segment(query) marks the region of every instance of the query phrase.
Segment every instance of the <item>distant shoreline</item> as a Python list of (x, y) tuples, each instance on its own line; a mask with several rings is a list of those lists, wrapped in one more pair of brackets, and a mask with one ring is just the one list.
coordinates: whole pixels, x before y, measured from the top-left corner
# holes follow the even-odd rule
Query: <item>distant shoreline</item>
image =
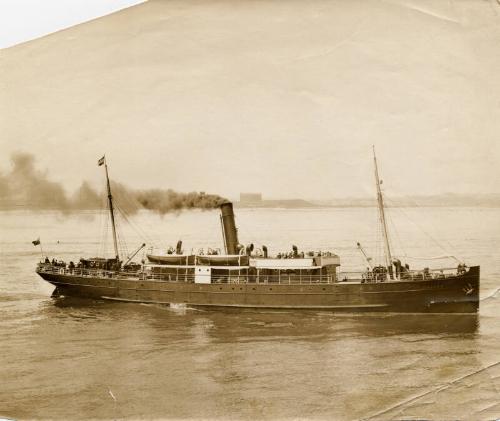
[[(377, 205), (366, 205), (356, 204), (350, 205), (346, 204), (330, 205), (318, 205), (312, 204), (308, 206), (286, 206), (254, 205), (241, 205), (235, 204), (235, 208), (242, 209), (336, 209), (341, 208), (345, 209), (352, 208), (352, 209), (359, 208), (377, 208)], [(399, 205), (387, 205), (384, 207), (389, 209), (394, 208), (500, 208), (500, 204), (448, 204), (421, 204), (417, 205), (405, 204)]]
[[(307, 206), (273, 205), (243, 205), (235, 204), (235, 208), (240, 209), (266, 210), (270, 209), (279, 210), (305, 210), (328, 209), (362, 209), (377, 208), (377, 205), (361, 205), (357, 204), (349, 205), (345, 204), (331, 205), (320, 205), (312, 204)], [(21, 206), (0, 206), (0, 212), (59, 212), (68, 214), (82, 212), (93, 212), (106, 211), (106, 209), (88, 208), (82, 208), (78, 209), (72, 208), (57, 208), (35, 207)], [(428, 204), (411, 205), (405, 204), (399, 205), (389, 205), (385, 207), (389, 209), (402, 208), (444, 208), (456, 208), (458, 209), (465, 208), (500, 209), (500, 205), (486, 204), (436, 204), (432, 205)], [(168, 212), (164, 212), (161, 214), (174, 214), (179, 212), (192, 211), (209, 211), (217, 208), (181, 208), (179, 209), (173, 209)], [(132, 213), (145, 212), (159, 213), (159, 211), (143, 208)]]
[[(437, 196), (430, 196), (400, 197), (392, 199), (385, 198), (385, 208), (500, 208), (500, 195), (463, 195), (448, 194)], [(265, 199), (254, 201), (233, 201), (235, 207), (239, 209), (319, 209), (338, 208), (342, 209), (357, 208), (377, 208), (377, 201), (373, 198), (341, 198), (339, 199), (311, 200), (297, 199)], [(35, 201), (15, 204), (4, 200), (0, 205), (0, 211), (13, 211), (17, 210), (38, 211), (59, 211), (65, 213), (84, 211), (96, 211), (103, 210), (97, 201), (82, 201), (71, 203), (58, 203), (54, 201), (47, 201), (39, 203)], [(169, 209), (159, 213), (174, 213), (191, 209), (195, 210), (199, 209), (208, 210), (217, 208), (218, 201), (214, 201), (208, 205), (198, 206), (192, 203), (188, 206), (184, 203), (173, 204)], [(149, 209), (138, 204), (138, 206), (128, 210), (132, 213), (143, 210), (160, 211), (160, 209)]]
[[(449, 195), (432, 196), (399, 197), (385, 200), (385, 207), (389, 208), (412, 207), (479, 207), (500, 208), (500, 195), (463, 195), (447, 194)], [(235, 206), (239, 208), (345, 208), (376, 207), (377, 205), (375, 198), (343, 198), (341, 199), (317, 200), (289, 199), (273, 200), (262, 200), (258, 202), (235, 202)]]

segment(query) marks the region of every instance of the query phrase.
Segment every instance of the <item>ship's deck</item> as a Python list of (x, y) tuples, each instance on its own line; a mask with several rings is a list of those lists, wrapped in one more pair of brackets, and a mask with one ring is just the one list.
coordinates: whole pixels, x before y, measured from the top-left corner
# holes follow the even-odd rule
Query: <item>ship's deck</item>
[[(432, 270), (420, 271), (408, 271), (404, 276), (392, 279), (382, 278), (378, 275), (371, 272), (350, 271), (345, 273), (341, 271), (334, 275), (299, 274), (295, 273), (288, 274), (270, 275), (232, 273), (228, 271), (228, 275), (217, 275), (208, 283), (217, 284), (256, 284), (282, 284), (286, 285), (301, 284), (309, 285), (313, 284), (354, 283), (364, 283), (420, 281), (434, 279), (443, 279), (457, 276), (464, 273), (458, 273), (456, 268), (441, 268)], [(44, 263), (40, 263), (37, 268), (37, 272), (79, 277), (132, 280), (145, 280), (166, 282), (196, 283), (196, 275), (192, 273), (165, 274), (151, 272), (150, 268), (146, 265), (136, 272), (119, 271), (85, 268), (70, 268)]]

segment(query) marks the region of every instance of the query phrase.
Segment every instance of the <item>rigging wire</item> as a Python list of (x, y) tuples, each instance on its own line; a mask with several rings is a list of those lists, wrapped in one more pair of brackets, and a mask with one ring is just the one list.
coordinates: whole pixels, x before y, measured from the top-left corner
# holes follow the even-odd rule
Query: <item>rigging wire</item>
[[(109, 202), (107, 198), (106, 194), (103, 194), (101, 204), (101, 219), (104, 223), (103, 226), (103, 230), (101, 240), (101, 249), (100, 256), (106, 256), (108, 249), (107, 244), (109, 228)], [(106, 180), (104, 178), (103, 182), (104, 192), (107, 188)]]
[(101, 252), (103, 234), (104, 224), (103, 215), (102, 210), (103, 204), (101, 201), (101, 205), (100, 208), (97, 212), (96, 218), (97, 217), (99, 221), (99, 229), (97, 238), (98, 240), (95, 245), (96, 249), (96, 256), (99, 256)]
[(121, 234), (122, 231), (121, 226), (121, 222), (119, 218), (115, 218), (115, 222), (116, 230), (117, 240), (119, 244), (119, 250), (121, 254), (123, 260), (123, 256), (127, 256), (128, 254), (128, 250), (127, 245), (124, 239)]
[[(156, 240), (151, 237), (146, 231), (142, 229), (140, 225), (137, 224), (128, 217), (133, 216), (131, 215), (140, 213), (140, 211), (145, 209), (136, 200), (132, 200), (128, 194), (126, 194), (126, 191), (122, 191), (118, 188), (117, 194), (118, 200), (116, 206), (118, 207), (122, 217), (130, 226), (141, 239), (150, 244), (158, 247)], [(143, 222), (143, 225), (147, 226), (150, 230), (150, 231), (154, 231), (153, 227), (149, 224), (147, 222)], [(123, 202), (123, 205), (120, 204)]]
[(377, 236), (377, 251), (378, 251), (377, 255), (378, 261), (380, 266), (385, 266), (385, 257), (384, 259), (385, 250), (383, 242), (384, 241), (383, 228), (383, 227), (380, 221), (377, 226), (378, 227)]
[[(449, 242), (445, 240), (448, 244), (448, 246), (452, 249), (453, 253), (450, 253), (448, 249), (447, 249), (433, 236), (422, 227), (419, 223), (409, 216), (409, 214), (401, 207), (397, 207), (393, 207), (398, 210), (402, 214), (412, 223), (424, 234), (434, 243), (434, 245), (447, 255), (455, 254), (456, 250), (454, 248)], [(416, 208), (421, 208), (414, 200), (410, 198)], [(449, 256), (455, 258), (456, 260), (460, 260), (453, 256)], [(410, 257), (406, 254), (405, 252), (406, 257)]]
[[(390, 223), (392, 232), (394, 232), (396, 237), (396, 241), (398, 245), (398, 249), (399, 248), (403, 251), (403, 255), (398, 255), (399, 253), (394, 257), (408, 257), (406, 250), (404, 246), (404, 242), (401, 239), (397, 226), (394, 222), (393, 218), (392, 217), (392, 212), (393, 211), (385, 213), (388, 215), (389, 223)], [(392, 203), (391, 199), (388, 199), (386, 195), (386, 201), (390, 203), (388, 204), (392, 204)], [(392, 206), (390, 210), (394, 209)]]
[[(115, 210), (117, 210), (121, 218), (115, 218), (116, 235), (118, 244), (119, 251), (122, 256), (128, 256), (129, 252), (126, 242), (122, 235), (122, 220), (126, 222), (132, 229), (142, 240), (151, 244), (157, 246), (156, 241), (152, 238), (137, 224), (131, 220), (127, 214), (130, 214), (120, 203), (120, 201), (127, 202), (128, 206), (133, 212), (137, 212), (139, 208), (136, 203), (132, 202), (128, 196), (128, 195), (121, 193), (120, 189), (117, 189), (117, 193), (113, 195), (113, 202)], [(105, 217), (106, 225), (102, 243), (104, 246), (103, 254), (105, 254), (107, 250), (107, 243), (109, 227), (109, 218)], [(105, 196), (104, 198), (106, 201), (106, 208), (109, 213), (109, 203)]]
[(418, 228), (439, 248), (444, 252), (446, 253), (449, 251), (444, 248), (442, 244), (423, 228), (418, 222), (414, 220), (402, 209), (399, 210)]
[(102, 248), (101, 251), (101, 255), (103, 256), (107, 255), (108, 247), (107, 242), (108, 238), (109, 226), (109, 219), (107, 213), (103, 213), (104, 219), (104, 228), (102, 236), (101, 243)]
[(127, 212), (119, 205), (117, 203), (116, 207), (120, 214), (123, 219), (141, 239), (148, 243), (157, 247), (156, 241), (152, 238), (137, 224), (127, 216)]
[(383, 230), (382, 224), (380, 220), (380, 216), (378, 207), (376, 207), (375, 210), (375, 249), (375, 254), (374, 258), (375, 258), (374, 264), (377, 266), (381, 265), (385, 265), (384, 260), (384, 254), (383, 250), (384, 248), (382, 243), (383, 241), (383, 234), (382, 230)]
[[(456, 254), (456, 250), (455, 246), (451, 243), (445, 238), (442, 240), (446, 243), (450, 250), (452, 250), (453, 254)], [(414, 205), (416, 207), (420, 209), (422, 206), (419, 205), (413, 198), (409, 197), (409, 198)], [(436, 240), (435, 240), (436, 242), (438, 241)], [(430, 235), (429, 233), (428, 235)]]

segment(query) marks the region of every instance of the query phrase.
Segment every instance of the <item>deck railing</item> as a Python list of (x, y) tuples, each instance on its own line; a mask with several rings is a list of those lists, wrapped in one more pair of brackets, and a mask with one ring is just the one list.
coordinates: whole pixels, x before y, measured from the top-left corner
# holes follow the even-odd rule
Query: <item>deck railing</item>
[(81, 268), (77, 267), (71, 268), (63, 266), (42, 263), (37, 266), (37, 272), (46, 273), (87, 277), (112, 278), (128, 278), (135, 279), (139, 278), (139, 272), (113, 271), (101, 269), (89, 268)]
[[(101, 269), (89, 268), (71, 268), (41, 263), (37, 268), (37, 272), (65, 275), (86, 277), (124, 279), (137, 280), (147, 280), (188, 283), (194, 283), (196, 276), (194, 273), (190, 274), (180, 274), (157, 273), (146, 270), (141, 270), (136, 272), (116, 271), (110, 271)], [(257, 275), (243, 274), (219, 275), (214, 274), (206, 275), (205, 279), (209, 279), (211, 284), (244, 284), (248, 283), (267, 284), (327, 284), (335, 282), (335, 277), (331, 275), (287, 274), (275, 275)]]
[[(245, 284), (249, 283), (264, 284), (281, 284), (285, 285), (296, 284), (329, 284), (335, 282), (335, 277), (331, 275), (282, 275), (275, 275), (269, 276), (244, 274), (236, 275), (207, 275), (205, 279), (210, 280), (210, 283), (215, 284)], [(145, 275), (145, 279), (174, 282), (195, 282), (196, 276), (193, 274), (171, 274), (160, 274), (150, 273)]]
[(197, 280), (205, 279), (213, 284), (278, 284), (282, 285), (301, 284), (328, 284), (342, 282), (355, 282), (370, 283), (408, 280), (412, 281), (447, 278), (456, 276), (465, 273), (468, 269), (457, 270), (457, 268), (448, 268), (429, 270), (407, 271), (398, 275), (394, 274), (392, 281), (386, 273), (381, 273), (353, 271), (342, 271), (335, 275), (289, 274), (271, 275), (239, 274), (219, 275), (221, 274), (204, 275), (197, 279), (195, 273), (181, 274), (156, 273), (152, 271), (142, 269), (136, 272), (120, 271), (111, 271), (102, 269), (59, 266), (45, 263), (40, 263), (37, 268), (37, 272), (85, 277), (138, 280), (149, 280), (167, 282), (193, 283)]
[(359, 272), (361, 271), (342, 271), (338, 273), (338, 282), (360, 282), (358, 281), (369, 283), (373, 282), (396, 281), (405, 281), (407, 280), (412, 281), (436, 279), (454, 277), (460, 274), (466, 273), (468, 269), (464, 268), (460, 270), (455, 267), (453, 268), (427, 269), (421, 270), (408, 270), (397, 275), (393, 272), (393, 278), (391, 279), (388, 273), (375, 273), (371, 271)]

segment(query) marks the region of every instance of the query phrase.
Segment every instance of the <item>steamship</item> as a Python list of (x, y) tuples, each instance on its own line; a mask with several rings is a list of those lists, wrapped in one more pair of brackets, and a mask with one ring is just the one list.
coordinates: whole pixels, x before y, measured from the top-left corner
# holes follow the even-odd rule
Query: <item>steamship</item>
[(220, 218), (224, 248), (224, 252), (212, 251), (202, 254), (184, 254), (180, 240), (176, 248), (162, 254), (147, 254), (147, 260), (140, 264), (132, 263), (132, 259), (146, 244), (141, 245), (126, 261), (121, 260), (118, 252), (113, 203), (106, 162), (101, 159), (99, 165), (104, 164), (108, 191), (108, 206), (111, 220), (115, 257), (110, 259), (100, 258), (81, 259), (77, 264), (45, 260), (38, 264), (36, 271), (43, 279), (55, 286), (53, 296), (72, 296), (124, 302), (174, 304), (210, 308), (297, 309), (343, 312), (459, 313), (476, 313), (479, 308), (480, 266), (468, 266), (460, 262), (455, 268), (412, 270), (393, 257), (391, 253), (376, 157), (373, 151), (378, 209), (384, 242), (385, 263), (375, 267), (358, 242), (358, 246), (365, 257), (368, 267), (360, 273), (340, 273), (340, 257), (333, 252), (299, 253), (295, 245), (290, 252), (271, 256), (265, 246), (255, 250), (252, 244), (245, 247), (240, 244), (232, 204), (228, 202), (220, 204)]

